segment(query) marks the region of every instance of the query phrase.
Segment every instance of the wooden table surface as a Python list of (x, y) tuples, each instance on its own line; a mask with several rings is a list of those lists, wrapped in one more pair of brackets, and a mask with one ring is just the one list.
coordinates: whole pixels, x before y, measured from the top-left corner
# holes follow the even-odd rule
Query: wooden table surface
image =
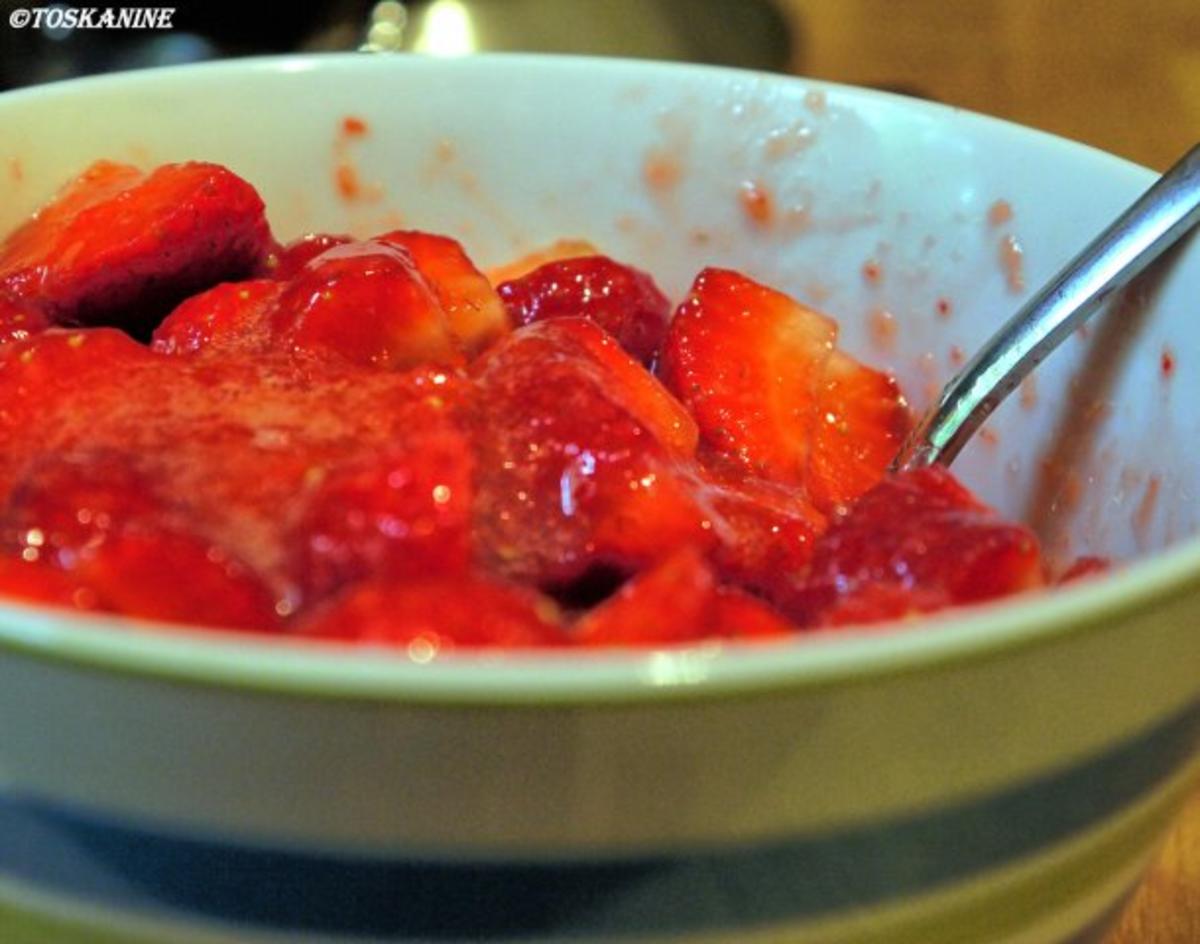
[[(1161, 171), (1200, 139), (1200, 0), (973, 0), (955, 3), (936, 0), (779, 0), (794, 28), (792, 71), (815, 78), (892, 89), (983, 112), (1084, 142)], [(1182, 815), (1148, 875), (1104, 944), (1200, 944), (1200, 796), (1198, 792)]]
[(1176, 824), (1145, 879), (1104, 944), (1200, 944), (1200, 791), (1193, 797)]
[(798, 74), (859, 85), (893, 88), (1022, 123), (1096, 146), (1150, 167), (1163, 169), (1200, 139), (1200, 1), (1184, 0), (975, 0), (957, 3), (935, 0), (777, 0), (791, 21), (794, 32), (792, 70)]

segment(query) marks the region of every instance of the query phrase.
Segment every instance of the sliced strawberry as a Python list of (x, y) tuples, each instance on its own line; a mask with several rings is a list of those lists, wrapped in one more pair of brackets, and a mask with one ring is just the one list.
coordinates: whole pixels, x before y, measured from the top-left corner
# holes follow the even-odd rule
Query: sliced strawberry
[(664, 349), (661, 377), (697, 418), (702, 440), (718, 452), (733, 458), (756, 476), (807, 488), (816, 507), (825, 513), (836, 510), (880, 479), (907, 429), (907, 409), (894, 382), (835, 349), (837, 326), (832, 320), (737, 273), (710, 268), (701, 273), (671, 325)]
[(485, 560), (503, 574), (551, 586), (577, 579), (599, 564), (632, 573), (682, 544), (711, 541), (692, 484), (655, 430), (627, 405), (629, 392), (574, 336), (553, 322), (521, 328), (489, 350), (474, 366), (480, 387), (479, 490), (475, 519), (477, 539)]
[(689, 295), (674, 316), (665, 344), (660, 374), (669, 389), (684, 402), (698, 422), (702, 439), (718, 452), (731, 456), (755, 475), (781, 482), (803, 485), (810, 452), (820, 382), (837, 338), (835, 322), (737, 273), (718, 269), (705, 269), (697, 278)]
[(565, 643), (557, 608), (553, 602), (527, 589), (514, 587), (483, 576), (469, 575), (433, 576), (412, 582), (368, 582), (352, 588), (346, 595), (330, 602), (298, 621), (294, 631), (301, 636), (407, 648), (412, 657), (424, 662), (442, 652), (454, 649), (556, 647)]
[(113, 324), (146, 337), (163, 314), (187, 295), (223, 279), (238, 278), (252, 271), (271, 245), (261, 199), (252, 187), (222, 166), (203, 163), (165, 164), (146, 176), (127, 166), (104, 162), (89, 169), (54, 201), (0, 245), (0, 289), (33, 302), (55, 323)]
[(519, 278), (501, 283), (497, 290), (514, 322), (521, 325), (562, 317), (583, 317), (595, 322), (614, 338), (635, 359), (645, 364), (653, 363), (662, 345), (670, 315), (670, 303), (648, 274), (604, 256), (597, 255), (550, 262)]
[(293, 349), (335, 353), (356, 364), (387, 369), (400, 369), (427, 363), (449, 365), (461, 362), (461, 354), (442, 307), (405, 250), (377, 241), (364, 241), (335, 246), (311, 260), (288, 286), (272, 316), (272, 332)]
[(409, 252), (418, 270), (430, 286), (446, 314), (453, 332), (468, 356), (473, 356), (510, 331), (512, 326), (501, 298), (486, 277), (472, 263), (460, 243), (448, 237), (417, 231), (393, 231), (377, 238), (382, 242), (401, 247)]
[(498, 286), (502, 283), (517, 279), (548, 263), (577, 257), (601, 255), (599, 249), (588, 241), (576, 239), (563, 239), (524, 255), (505, 264), (488, 269), (485, 274), (492, 285)]
[(152, 337), (152, 348), (161, 353), (173, 355), (192, 355), (200, 353), (227, 353), (233, 351), (262, 352), (270, 346), (271, 315), (284, 291), (284, 286), (277, 281), (262, 279), (242, 282), (224, 283), (190, 298), (177, 307), (155, 330)]
[(573, 637), (578, 643), (589, 646), (634, 646), (673, 645), (695, 642), (708, 634), (711, 610), (716, 598), (715, 577), (700, 551), (691, 547), (685, 547), (627, 582), (614, 595), (586, 614), (574, 626)]
[(1037, 541), (1030, 529), (1003, 521), (943, 469), (935, 467), (891, 476), (862, 497), (846, 515), (836, 520), (816, 544), (807, 581), (787, 607), (789, 614), (805, 625), (829, 625), (905, 616), (953, 605), (978, 602), (1044, 585), (1043, 565)]
[(29, 221), (8, 235), (3, 244), (3, 257), (18, 260), (28, 260), (37, 257), (44, 250), (47, 240), (57, 237), (73, 222), (76, 215), (96, 205), (110, 200), (142, 182), (147, 175), (135, 166), (102, 159), (91, 164), (77, 177), (63, 186), (50, 202), (38, 210)]
[(473, 495), (473, 459), (468, 439), (448, 423), (441, 428), (417, 429), (409, 439), (378, 456), (365, 457), (336, 469), (316, 487), (290, 543), (299, 549), (300, 586), (308, 598), (320, 598), (347, 584), (369, 578), (415, 579), (433, 575), (463, 573), (468, 567), (471, 552), (469, 526)]
[(879, 483), (911, 427), (911, 417), (905, 400), (893, 378), (863, 365), (839, 351), (834, 351), (827, 363), (819, 388), (810, 458), (806, 483), (814, 504), (825, 510), (840, 510)]
[(287, 281), (299, 275), (309, 262), (329, 249), (355, 241), (352, 236), (320, 233), (310, 233), (274, 250), (264, 260), (259, 275), (283, 281)]

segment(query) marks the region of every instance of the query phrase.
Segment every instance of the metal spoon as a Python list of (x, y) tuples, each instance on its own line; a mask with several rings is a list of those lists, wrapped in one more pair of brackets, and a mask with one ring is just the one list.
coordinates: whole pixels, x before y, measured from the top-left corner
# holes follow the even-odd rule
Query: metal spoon
[(1025, 304), (944, 388), (937, 403), (923, 416), (892, 462), (892, 472), (952, 462), (971, 436), (1022, 380), (1110, 297), (1200, 222), (1200, 145), (1195, 146)]

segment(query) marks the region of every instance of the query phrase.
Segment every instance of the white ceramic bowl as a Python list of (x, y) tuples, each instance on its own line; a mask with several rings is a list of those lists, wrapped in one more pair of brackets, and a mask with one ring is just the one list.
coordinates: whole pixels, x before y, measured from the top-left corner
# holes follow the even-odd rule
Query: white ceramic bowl
[[(924, 627), (801, 638), (787, 647), (407, 662), (402, 655), (291, 645), (0, 606), (0, 936), (5, 941), (567, 941), (1064, 942), (1095, 931), (1132, 884), (1195, 776), (1200, 724), (1200, 544), (1196, 540), (1200, 382), (1200, 254), (1193, 247), (1167, 274), (1129, 294), (1124, 310), (1057, 354), (957, 466), (984, 496), (1013, 515), (1037, 513), (1056, 553), (1103, 553), (1138, 561), (1104, 581), (932, 620)], [(196, 158), (223, 161), (261, 188), (277, 233), (412, 226), (457, 233), (483, 264), (561, 236), (581, 236), (654, 272), (676, 294), (703, 264), (734, 265), (837, 314), (853, 352), (895, 368), (918, 404), (1022, 297), (1015, 277), (1038, 284), (1152, 179), (1149, 172), (1062, 140), (951, 109), (798, 79), (643, 63), (519, 57), (442, 60), (352, 56), (245, 61), (68, 83), (0, 95), (0, 228), (8, 229), (90, 159), (103, 156), (149, 162)], [(738, 198), (748, 180), (772, 195), (775, 224), (755, 226)], [(333, 169), (348, 160), (368, 187), (357, 201), (338, 196)], [(361, 141), (338, 133), (348, 114), (370, 124)], [(880, 308), (895, 316), (895, 339), (878, 330)]]

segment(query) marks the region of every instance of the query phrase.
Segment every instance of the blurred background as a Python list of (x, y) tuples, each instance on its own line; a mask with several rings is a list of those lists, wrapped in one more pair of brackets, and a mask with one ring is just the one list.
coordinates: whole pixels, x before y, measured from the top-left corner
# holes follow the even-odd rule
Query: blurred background
[[(454, 54), (477, 50), (536, 50), (623, 55), (714, 63), (796, 73), (827, 80), (885, 88), (995, 115), (1085, 142), (1161, 170), (1200, 136), (1200, 0), (971, 0), (962, 3), (945, 0), (423, 0), (409, 3), (332, 0), (326, 3), (236, 3), (229, 0), (158, 0), (174, 7), (172, 30), (71, 30), (44, 25), (39, 29), (9, 25), (13, 12), (39, 6), (47, 10), (72, 6), (40, 0), (0, 0), (0, 89), (104, 71), (258, 53), (355, 49), (368, 42), (374, 49)], [(152, 4), (120, 3), (126, 9)]]

